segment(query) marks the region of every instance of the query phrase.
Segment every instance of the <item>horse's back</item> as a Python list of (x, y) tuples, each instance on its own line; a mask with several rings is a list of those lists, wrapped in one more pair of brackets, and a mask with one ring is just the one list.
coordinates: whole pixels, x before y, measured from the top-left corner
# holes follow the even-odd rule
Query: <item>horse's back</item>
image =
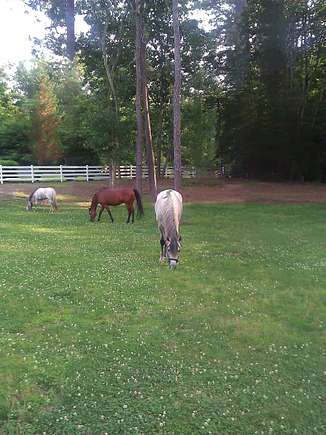
[(155, 205), (155, 211), (159, 211), (160, 210), (162, 206), (172, 206), (174, 207), (177, 206), (181, 212), (183, 203), (182, 195), (178, 192), (172, 189), (166, 189), (168, 190), (161, 191), (157, 196), (156, 202)]
[(135, 195), (133, 189), (129, 188), (104, 188), (97, 192), (97, 194), (98, 202), (102, 204), (114, 205), (118, 205), (124, 203), (131, 202), (129, 201), (134, 201), (135, 197)]
[(33, 193), (34, 196), (39, 197), (52, 198), (56, 198), (56, 192), (54, 188), (50, 187), (45, 188), (39, 187), (41, 188), (36, 189)]
[(181, 217), (183, 204), (182, 195), (178, 192), (172, 189), (168, 189), (159, 193), (156, 200), (155, 207), (156, 220), (157, 220), (159, 225), (164, 224), (162, 221), (166, 219), (169, 211), (172, 211), (178, 228)]
[(45, 189), (49, 195), (51, 195), (55, 197), (56, 197), (56, 192), (54, 188), (50, 187), (46, 188)]

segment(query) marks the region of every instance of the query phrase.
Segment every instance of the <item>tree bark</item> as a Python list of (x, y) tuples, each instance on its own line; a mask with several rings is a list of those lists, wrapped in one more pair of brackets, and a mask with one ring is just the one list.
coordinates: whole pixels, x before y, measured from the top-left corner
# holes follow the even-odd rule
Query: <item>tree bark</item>
[(180, 107), (181, 93), (181, 66), (180, 43), (180, 32), (178, 14), (178, 0), (172, 0), (173, 23), (174, 39), (174, 62), (175, 66), (174, 81), (173, 110), (173, 133), (174, 155), (174, 187), (176, 191), (181, 189), (181, 149), (181, 111)]
[[(105, 67), (106, 74), (111, 92), (112, 97), (114, 106), (115, 119), (116, 125), (113, 143), (114, 143), (113, 152), (108, 156), (108, 160), (117, 159), (120, 143), (119, 133), (118, 135), (120, 120), (120, 114), (119, 105), (114, 82), (114, 74), (115, 68), (118, 62), (120, 52), (118, 51), (115, 56), (110, 62), (107, 52), (106, 41), (106, 37), (109, 27), (109, 23), (107, 19), (105, 26), (103, 34), (101, 40), (101, 45), (103, 62)], [(115, 175), (110, 182), (115, 183)]]
[(156, 201), (157, 191), (157, 183), (155, 165), (155, 160), (154, 155), (153, 144), (149, 106), (147, 79), (145, 64), (146, 54), (146, 44), (143, 38), (141, 46), (141, 69), (142, 97), (142, 109), (144, 124), (145, 133), (147, 166), (148, 168), (148, 178), (149, 188), (152, 200), (154, 202)]
[(114, 187), (116, 183), (116, 163), (113, 161), (111, 161), (110, 166), (110, 183), (111, 187)]
[(66, 0), (66, 16), (67, 38), (67, 56), (69, 60), (73, 61), (75, 56), (76, 51), (75, 40), (75, 7), (74, 0)]
[(162, 177), (161, 169), (162, 155), (162, 140), (163, 126), (163, 122), (164, 110), (163, 103), (161, 103), (161, 105), (158, 117), (157, 126), (156, 148), (157, 164), (157, 174), (158, 178)]
[(136, 146), (136, 183), (135, 181), (136, 189), (142, 194), (142, 163), (143, 133), (143, 128), (142, 105), (142, 66), (141, 68), (142, 60), (142, 51), (143, 31), (142, 8), (142, 0), (135, 0), (135, 10), (136, 32), (135, 40), (136, 52), (136, 117), (137, 123)]
[(157, 183), (155, 165), (155, 160), (154, 156), (152, 136), (150, 116), (149, 112), (148, 91), (147, 84), (144, 76), (143, 85), (143, 96), (145, 128), (146, 148), (147, 161), (148, 169), (148, 175), (149, 187), (151, 195), (153, 202), (157, 201), (156, 200), (157, 194)]

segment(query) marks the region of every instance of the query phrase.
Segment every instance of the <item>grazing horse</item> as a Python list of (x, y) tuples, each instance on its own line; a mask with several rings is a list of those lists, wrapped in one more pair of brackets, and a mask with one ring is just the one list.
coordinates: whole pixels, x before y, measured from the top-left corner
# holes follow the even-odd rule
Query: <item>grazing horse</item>
[(179, 260), (179, 256), (181, 245), (181, 237), (179, 233), (179, 226), (181, 218), (183, 205), (182, 202), (182, 195), (178, 192), (171, 189), (162, 191), (158, 194), (155, 205), (155, 212), (159, 230), (161, 234), (160, 245), (161, 243), (161, 251), (160, 260), (162, 263), (167, 256), (170, 269), (175, 269)]
[(95, 220), (97, 212), (97, 205), (100, 204), (101, 208), (99, 213), (98, 222), (104, 209), (106, 209), (113, 223), (113, 218), (109, 206), (114, 206), (122, 204), (125, 204), (128, 210), (128, 217), (126, 223), (130, 223), (130, 217), (132, 217), (132, 223), (134, 223), (134, 202), (136, 199), (137, 205), (138, 215), (140, 216), (144, 214), (143, 207), (140, 194), (136, 189), (126, 188), (118, 188), (114, 189), (110, 188), (104, 188), (99, 191), (95, 193), (92, 199), (91, 206), (89, 209), (90, 220), (93, 221)]
[(27, 201), (26, 210), (31, 211), (33, 205), (36, 205), (45, 200), (47, 200), (48, 203), (51, 207), (51, 211), (57, 210), (58, 208), (56, 198), (56, 193), (54, 189), (50, 187), (46, 188), (38, 188), (32, 192), (29, 196)]

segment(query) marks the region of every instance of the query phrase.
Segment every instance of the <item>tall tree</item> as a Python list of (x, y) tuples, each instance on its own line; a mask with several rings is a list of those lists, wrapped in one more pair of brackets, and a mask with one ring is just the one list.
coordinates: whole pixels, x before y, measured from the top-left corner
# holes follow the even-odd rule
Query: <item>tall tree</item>
[(137, 123), (136, 146), (136, 188), (141, 194), (142, 190), (142, 152), (144, 133), (144, 129), (142, 111), (142, 103), (143, 81), (142, 55), (143, 33), (142, 4), (142, 0), (135, 0), (135, 10), (136, 32), (135, 38), (136, 56), (136, 111)]
[(174, 155), (174, 188), (179, 191), (181, 187), (182, 172), (181, 161), (181, 107), (180, 109), (181, 101), (181, 52), (180, 33), (178, 11), (178, 0), (172, 0), (173, 27), (174, 33), (174, 83), (173, 106), (173, 133)]
[(47, 77), (43, 76), (40, 82), (38, 100), (36, 110), (36, 117), (35, 122), (36, 126), (35, 137), (36, 138), (34, 151), (37, 162), (40, 165), (57, 163), (58, 159), (61, 157), (62, 153), (58, 138), (58, 127), (59, 121), (58, 117), (55, 97), (51, 89), (51, 85)]
[[(136, 160), (136, 170), (139, 165), (137, 160), (140, 145), (138, 141), (140, 140), (140, 136), (145, 136), (146, 148), (146, 158), (148, 170), (148, 176), (149, 188), (153, 202), (156, 200), (157, 192), (157, 187), (155, 163), (150, 113), (148, 91), (146, 68), (146, 42), (144, 34), (144, 2), (141, 0), (136, 0), (135, 4), (136, 22), (136, 39), (135, 43), (136, 49), (136, 100), (137, 122)], [(144, 134), (139, 131), (140, 127), (144, 129)]]
[[(148, 171), (148, 176), (149, 188), (152, 200), (155, 202), (157, 194), (157, 186), (156, 173), (154, 153), (152, 132), (150, 112), (149, 103), (149, 95), (147, 80), (146, 61), (147, 49), (146, 51), (147, 42), (144, 36), (144, 28), (143, 30), (143, 37), (141, 47), (141, 57), (142, 89), (142, 109), (144, 120), (145, 135), (146, 147), (146, 156)], [(144, 8), (142, 8), (142, 12), (145, 13)]]
[[(76, 53), (75, 32), (75, 0), (53, 0), (49, 1), (45, 0), (24, 0), (26, 4), (35, 10), (42, 11), (51, 21), (46, 38), (47, 46), (58, 55), (65, 56), (73, 62)], [(66, 28), (66, 35), (64, 35), (58, 30), (61, 28)]]
[(146, 150), (148, 173), (149, 188), (153, 202), (155, 202), (157, 195), (157, 184), (155, 162), (153, 144), (152, 132), (150, 115), (149, 108), (148, 88), (147, 85), (146, 76), (144, 76), (143, 87), (143, 99), (145, 126)]
[(72, 62), (74, 59), (76, 51), (75, 38), (75, 1), (73, 0), (66, 0), (66, 17), (67, 39), (67, 56)]

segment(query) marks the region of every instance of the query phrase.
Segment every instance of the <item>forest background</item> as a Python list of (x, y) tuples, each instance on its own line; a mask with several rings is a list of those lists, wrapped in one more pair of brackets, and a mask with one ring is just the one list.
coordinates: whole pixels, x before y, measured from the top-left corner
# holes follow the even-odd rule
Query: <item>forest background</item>
[[(179, 1), (179, 18), (181, 38), (182, 91), (181, 106), (181, 152), (183, 165), (191, 165), (203, 171), (227, 167), (236, 176), (281, 179), (326, 181), (326, 3), (322, 0), (215, 0), (189, 1)], [(25, 0), (25, 5), (44, 13), (50, 19), (45, 40), (34, 40), (34, 60), (32, 65), (19, 64), (10, 78), (4, 69), (0, 70), (0, 164), (113, 164), (134, 163), (136, 159), (136, 27), (137, 19), (136, 2), (107, 0)], [(154, 159), (158, 175), (173, 162), (173, 121), (174, 43), (172, 1), (140, 1), (143, 30), (144, 68)], [(74, 23), (77, 15), (82, 17), (88, 25), (88, 30), (76, 36)], [(203, 11), (210, 19), (209, 25), (203, 26), (192, 15), (195, 10)], [(44, 46), (54, 54), (51, 58), (42, 56)], [(143, 163), (149, 156), (143, 143)]]

